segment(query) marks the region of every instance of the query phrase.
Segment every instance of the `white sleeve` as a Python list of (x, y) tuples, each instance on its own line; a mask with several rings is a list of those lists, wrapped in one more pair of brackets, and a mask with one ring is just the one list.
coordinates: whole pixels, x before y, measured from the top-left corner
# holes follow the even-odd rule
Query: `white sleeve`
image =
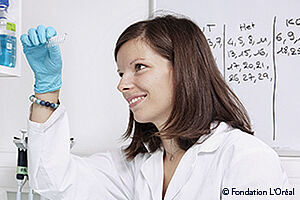
[(280, 200), (284, 199), (287, 200), (292, 199), (292, 195), (281, 194), (282, 191), (291, 190), (288, 180), (287, 175), (283, 169), (279, 158), (275, 151), (271, 149), (250, 149), (246, 154), (245, 152), (241, 154), (236, 158), (232, 158), (232, 161), (228, 168), (225, 172), (222, 183), (221, 199), (224, 200)]
[(89, 157), (79, 157), (70, 153), (69, 126), (67, 114), (63, 105), (60, 105), (45, 123), (38, 123), (28, 120), (28, 162), (29, 182), (31, 187), (38, 193), (47, 198), (55, 200), (85, 200), (114, 199), (118, 200), (133, 199), (133, 187), (134, 181), (132, 163), (126, 161), (124, 156), (121, 150), (109, 151), (93, 155)]

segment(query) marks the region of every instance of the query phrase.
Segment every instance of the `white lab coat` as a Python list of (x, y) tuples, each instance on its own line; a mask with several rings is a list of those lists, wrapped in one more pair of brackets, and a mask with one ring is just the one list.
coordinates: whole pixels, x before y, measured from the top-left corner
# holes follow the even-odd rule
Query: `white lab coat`
[[(41, 124), (28, 120), (28, 129), (29, 135), (28, 148), (30, 184), (35, 191), (50, 199), (57, 200), (156, 200), (162, 200), (163, 174), (163, 150), (157, 150), (154, 154), (147, 153), (138, 155), (133, 161), (127, 162), (121, 150), (108, 151), (95, 154), (89, 157), (79, 157), (70, 153), (69, 144), (69, 126), (67, 114), (62, 104), (45, 123)], [(289, 188), (287, 176), (282, 167), (278, 156), (271, 148), (255, 137), (230, 127), (225, 123), (221, 123), (206, 140), (205, 137), (200, 138), (201, 141), (205, 140), (202, 144), (192, 146), (183, 156), (170, 182), (164, 200), (224, 200), (245, 199), (250, 200), (255, 199), (290, 199), (290, 196), (264, 195), (231, 195), (232, 190), (244, 191), (249, 190), (269, 191), (278, 188), (284, 189)], [(229, 188), (229, 195), (222, 195), (222, 189)], [(104, 138), (106, 133), (102, 133)]]

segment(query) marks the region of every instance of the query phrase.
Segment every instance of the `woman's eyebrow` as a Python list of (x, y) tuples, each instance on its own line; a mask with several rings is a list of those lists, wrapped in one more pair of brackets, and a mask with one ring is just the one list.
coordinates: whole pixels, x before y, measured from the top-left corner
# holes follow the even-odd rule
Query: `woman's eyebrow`
[[(128, 64), (131, 65), (135, 62), (139, 60), (144, 60), (147, 58), (140, 57), (138, 58), (137, 58), (133, 60)], [(122, 70), (118, 69), (117, 68), (117, 72), (120, 72)]]
[(137, 58), (130, 62), (129, 65), (131, 65), (138, 60), (145, 60), (147, 58), (140, 57), (138, 58)]

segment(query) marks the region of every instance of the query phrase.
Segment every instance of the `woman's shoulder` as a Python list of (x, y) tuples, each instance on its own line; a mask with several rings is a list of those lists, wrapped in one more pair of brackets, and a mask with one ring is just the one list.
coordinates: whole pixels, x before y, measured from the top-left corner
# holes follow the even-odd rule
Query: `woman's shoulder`
[(224, 136), (224, 139), (220, 149), (218, 149), (219, 153), (219, 160), (222, 160), (225, 172), (224, 173), (224, 184), (231, 184), (237, 187), (237, 185), (242, 186), (252, 184), (252, 186), (261, 189), (265, 186), (280, 187), (289, 187), (287, 175), (283, 168), (279, 157), (277, 153), (267, 144), (254, 135), (251, 135), (238, 129), (230, 127), (225, 131), (223, 132)]
[[(244, 157), (248, 157), (255, 156), (265, 157), (267, 159), (279, 160), (279, 157), (277, 153), (270, 146), (260, 139), (255, 135), (252, 135), (245, 132), (239, 129), (230, 127), (227, 123), (226, 125), (224, 125), (228, 128), (223, 132), (224, 136), (223, 142), (221, 146), (221, 151), (227, 154), (230, 154), (232, 158), (241, 159)], [(223, 133), (218, 133), (221, 134)]]

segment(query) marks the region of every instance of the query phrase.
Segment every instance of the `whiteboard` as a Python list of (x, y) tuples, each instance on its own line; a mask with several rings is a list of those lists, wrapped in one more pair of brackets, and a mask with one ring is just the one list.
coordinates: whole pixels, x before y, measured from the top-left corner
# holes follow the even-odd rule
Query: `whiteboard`
[(300, 156), (300, 132), (298, 127), (300, 111), (300, 18), (299, 10), (300, 2), (296, 0), (283, 1), (275, 0), (267, 0), (263, 1), (257, 0), (248, 1), (242, 0), (233, 0), (223, 1), (219, 0), (201, 1), (192, 0), (188, 1), (160, 0), (154, 3), (154, 11), (159, 14), (163, 12), (181, 14), (190, 18), (199, 25), (206, 36), (215, 58), (217, 64), (225, 79), (229, 85), (237, 95), (248, 111), (255, 134), (259, 138), (276, 150), (282, 156)]

